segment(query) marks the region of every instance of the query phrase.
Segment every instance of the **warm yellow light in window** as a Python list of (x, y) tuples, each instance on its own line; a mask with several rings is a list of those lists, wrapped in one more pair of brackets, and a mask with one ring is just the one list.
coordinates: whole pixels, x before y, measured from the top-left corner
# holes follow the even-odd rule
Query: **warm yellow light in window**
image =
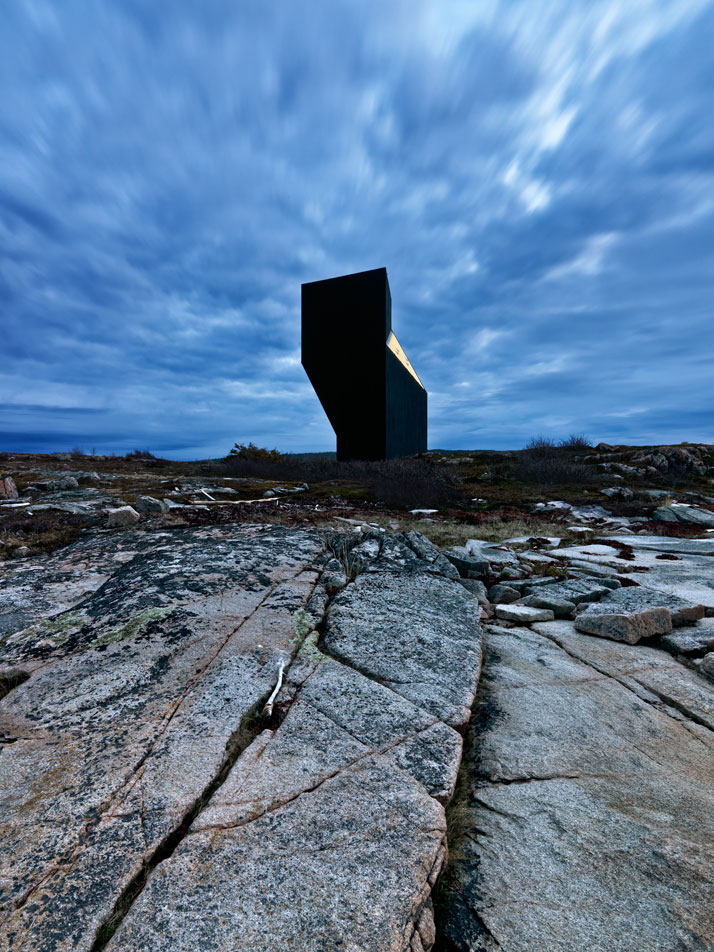
[(390, 332), (387, 345), (390, 350), (410, 373), (423, 389), (423, 385), (408, 359), (405, 353), (393, 332)]

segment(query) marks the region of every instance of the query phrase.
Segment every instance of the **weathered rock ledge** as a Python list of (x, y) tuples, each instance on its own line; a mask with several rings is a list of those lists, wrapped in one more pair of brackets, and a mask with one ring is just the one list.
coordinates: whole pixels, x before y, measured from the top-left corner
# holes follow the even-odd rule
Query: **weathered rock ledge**
[(394, 535), (368, 528), (332, 535), (268, 525), (233, 525), (95, 533), (52, 555), (5, 562), (0, 571), (0, 948), (9, 952), (430, 952), (712, 952), (714, 945), (714, 584), (711, 541), (618, 536), (554, 551), (559, 539), (510, 540), (525, 550), (475, 541), (443, 554), (415, 531)]
[[(272, 526), (242, 526), (131, 534), (89, 537), (50, 557), (14, 564), (3, 571), (1, 667), (5, 690), (0, 720), (0, 947), (27, 952), (126, 950), (390, 950), (429, 951), (435, 938), (431, 894), (447, 853), (444, 806), (452, 797), (461, 756), (461, 737), (474, 701), (481, 661), (478, 601), (457, 582), (426, 540), (379, 537), (341, 546), (337, 561), (315, 533)], [(281, 690), (261, 715), (281, 673)]]

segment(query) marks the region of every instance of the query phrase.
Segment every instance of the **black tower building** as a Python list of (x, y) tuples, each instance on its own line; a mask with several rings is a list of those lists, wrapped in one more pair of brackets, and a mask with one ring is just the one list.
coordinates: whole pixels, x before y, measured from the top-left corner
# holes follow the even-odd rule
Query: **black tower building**
[(338, 459), (385, 459), (415, 454), (427, 450), (427, 394), (391, 329), (391, 299), (386, 268), (302, 284), (302, 363), (336, 434)]

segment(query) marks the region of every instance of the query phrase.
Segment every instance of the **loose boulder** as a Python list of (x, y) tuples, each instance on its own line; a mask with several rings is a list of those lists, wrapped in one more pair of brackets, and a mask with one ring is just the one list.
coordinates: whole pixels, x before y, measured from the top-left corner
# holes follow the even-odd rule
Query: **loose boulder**
[(610, 593), (598, 603), (590, 605), (575, 618), (575, 628), (582, 632), (633, 644), (645, 638), (669, 634), (674, 626), (692, 624), (704, 616), (705, 607), (687, 602), (677, 596), (649, 589), (628, 587)]
[(518, 604), (503, 604), (496, 607), (496, 617), (503, 620), (514, 622), (525, 625), (529, 625), (536, 622), (554, 621), (554, 614), (551, 610)]
[(16, 486), (12, 477), (8, 476), (9, 477), (0, 477), (0, 501), (13, 501), (18, 499), (19, 495)]
[(140, 514), (132, 507), (127, 505), (110, 511), (107, 520), (107, 528), (129, 528), (140, 521)]
[(152, 515), (160, 515), (165, 509), (160, 500), (150, 496), (137, 496), (134, 508), (137, 512)]

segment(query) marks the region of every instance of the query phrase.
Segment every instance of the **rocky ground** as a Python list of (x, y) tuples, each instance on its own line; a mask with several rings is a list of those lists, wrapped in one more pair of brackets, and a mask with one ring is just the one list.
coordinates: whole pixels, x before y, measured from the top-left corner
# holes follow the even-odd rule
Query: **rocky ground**
[[(707, 520), (714, 515), (704, 472), (673, 491), (646, 485), (649, 453), (643, 476), (627, 474), (632, 494), (546, 493), (483, 523), (483, 498), (456, 509), (414, 513), (301, 485), (200, 473), (63, 469), (72, 458), (1, 471), (6, 558), (0, 571), (0, 948), (25, 952), (140, 950), (483, 952), (713, 950), (714, 938), (714, 542)], [(73, 521), (54, 530), (29, 527), (48, 517)]]

